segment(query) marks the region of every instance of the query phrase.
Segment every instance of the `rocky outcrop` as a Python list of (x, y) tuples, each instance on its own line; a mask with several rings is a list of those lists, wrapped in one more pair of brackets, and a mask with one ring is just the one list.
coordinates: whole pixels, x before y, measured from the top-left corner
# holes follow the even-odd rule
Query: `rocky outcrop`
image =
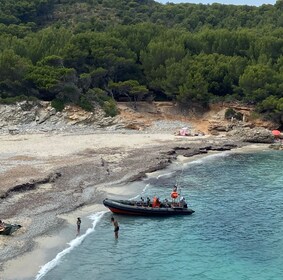
[(98, 105), (93, 112), (87, 112), (76, 106), (66, 106), (62, 112), (58, 112), (51, 106), (50, 102), (36, 101), (24, 101), (11, 105), (0, 105), (0, 132), (7, 132), (11, 134), (16, 134), (35, 130), (37, 131), (41, 130), (45, 131), (62, 130), (73, 125), (93, 126), (98, 128), (101, 127), (111, 126), (117, 124), (119, 118), (106, 117), (104, 112)]
[(39, 178), (31, 180), (32, 181), (22, 183), (18, 185), (16, 185), (12, 187), (6, 191), (4, 190), (0, 190), (0, 199), (6, 198), (9, 194), (16, 192), (23, 192), (27, 191), (32, 190), (43, 184), (55, 182), (57, 178), (58, 178), (62, 175), (58, 172), (54, 172), (56, 173), (52, 173), (43, 178)]
[(211, 134), (216, 134), (218, 132), (226, 132), (231, 130), (232, 129), (232, 125), (224, 121), (211, 121), (208, 127), (208, 131), (211, 132), (213, 133)]
[(265, 128), (259, 127), (252, 128), (244, 127), (235, 127), (235, 128), (227, 133), (227, 136), (236, 137), (241, 141), (245, 142), (256, 143), (273, 143), (274, 141), (274, 137), (271, 132), (271, 131)]
[(207, 153), (210, 151), (227, 151), (238, 147), (238, 145), (233, 143), (222, 143), (224, 144), (204, 146), (196, 147), (187, 147), (189, 146), (181, 147), (175, 147), (171, 150), (166, 153), (168, 155), (172, 156), (174, 155), (175, 157), (179, 155), (181, 155), (185, 157), (189, 157), (202, 154)]

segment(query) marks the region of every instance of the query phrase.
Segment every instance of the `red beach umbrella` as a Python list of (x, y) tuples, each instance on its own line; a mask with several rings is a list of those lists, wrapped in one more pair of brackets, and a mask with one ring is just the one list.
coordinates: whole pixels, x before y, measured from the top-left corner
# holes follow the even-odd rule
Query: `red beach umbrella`
[(278, 136), (282, 133), (278, 130), (272, 130), (272, 134), (275, 136)]

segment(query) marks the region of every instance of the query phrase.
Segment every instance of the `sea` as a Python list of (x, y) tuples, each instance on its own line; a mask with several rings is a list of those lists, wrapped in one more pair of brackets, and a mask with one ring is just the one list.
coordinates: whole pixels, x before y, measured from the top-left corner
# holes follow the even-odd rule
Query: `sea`
[(92, 222), (92, 226), (72, 241), (58, 254), (41, 268), (34, 279), (53, 280), (114, 280), (166, 280), (184, 279), (197, 280), (283, 280), (283, 151), (268, 150), (226, 152), (208, 155), (191, 161), (174, 164), (161, 172), (150, 174), (145, 180), (137, 183), (143, 185), (143, 190), (136, 198), (158, 195), (161, 200), (169, 198), (174, 184), (178, 184), (181, 195), (185, 197), (189, 207), (196, 211), (192, 215), (164, 218), (152, 218), (115, 215), (120, 225), (119, 238), (115, 239), (110, 219), (113, 215), (108, 211), (94, 213), (88, 217)]

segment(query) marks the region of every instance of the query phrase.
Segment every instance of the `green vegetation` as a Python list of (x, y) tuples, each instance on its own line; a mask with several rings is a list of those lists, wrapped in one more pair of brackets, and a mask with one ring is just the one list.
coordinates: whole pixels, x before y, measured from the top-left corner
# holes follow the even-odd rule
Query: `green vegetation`
[(22, 95), (50, 101), (58, 111), (68, 103), (76, 104), (89, 111), (93, 110), (95, 103), (99, 103), (109, 116), (117, 114), (115, 100), (129, 100), (135, 108), (139, 100), (147, 99), (174, 100), (186, 108), (206, 108), (211, 102), (233, 100), (256, 105), (256, 112), (283, 125), (283, 0), (278, 0), (275, 5), (263, 5), (259, 7), (214, 4), (210, 5), (194, 4), (160, 4), (151, 0), (12, 0), (2, 0), (0, 10), (0, 94), (1, 102), (9, 102)]
[(229, 119), (233, 118), (237, 120), (241, 120), (239, 121), (243, 120), (243, 114), (239, 112), (236, 112), (234, 109), (230, 108), (226, 110), (225, 114), (225, 118), (231, 120)]

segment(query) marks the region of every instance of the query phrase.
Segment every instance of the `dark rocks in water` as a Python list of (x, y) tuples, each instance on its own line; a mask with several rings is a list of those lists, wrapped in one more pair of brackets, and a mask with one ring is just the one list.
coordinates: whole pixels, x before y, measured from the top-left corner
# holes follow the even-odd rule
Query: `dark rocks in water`
[(234, 148), (237, 148), (237, 145), (233, 143), (223, 143), (225, 144), (217, 145), (210, 145), (202, 147), (197, 148), (183, 147), (175, 147), (174, 150), (175, 150), (177, 155), (181, 155), (185, 157), (189, 157), (197, 155), (206, 153), (209, 151), (225, 151), (230, 150)]
[(184, 150), (188, 150), (191, 148), (189, 147), (185, 147), (179, 146), (181, 147), (174, 147), (173, 150), (178, 151)]
[(187, 151), (181, 155), (185, 156), (183, 157), (189, 157), (201, 154), (202, 153), (204, 153), (199, 150), (201, 149), (193, 149), (189, 151)]
[(227, 151), (233, 149), (231, 147), (227, 146), (223, 146), (225, 145), (221, 146), (212, 146), (210, 150), (213, 151)]
[(230, 148), (231, 149), (236, 148), (239, 146), (237, 144), (231, 143), (226, 143), (228, 144), (223, 144), (223, 147)]

